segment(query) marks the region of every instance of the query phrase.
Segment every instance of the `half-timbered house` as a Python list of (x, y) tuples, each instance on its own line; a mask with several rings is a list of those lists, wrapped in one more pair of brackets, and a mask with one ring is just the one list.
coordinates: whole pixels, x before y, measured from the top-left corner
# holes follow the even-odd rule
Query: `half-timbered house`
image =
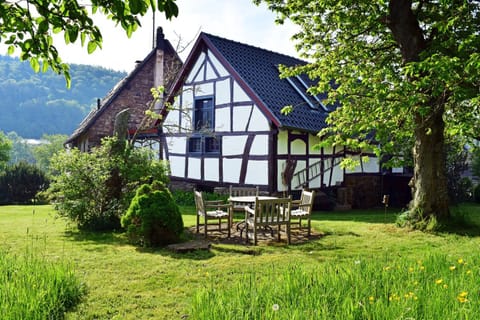
[[(274, 193), (304, 188), (317, 189), (345, 184), (347, 175), (380, 175), (380, 165), (375, 157), (351, 171), (342, 169), (338, 164), (345, 156), (362, 158), (342, 148), (334, 147), (316, 148), (321, 139), (316, 134), (326, 125), (325, 119), (334, 107), (323, 104), (324, 95), (314, 96), (307, 93), (307, 88), (312, 84), (308, 77), (300, 76), (280, 79), (279, 65), (292, 66), (306, 63), (295, 58), (205, 33), (201, 33), (174, 83), (170, 98), (173, 105), (165, 115), (163, 134), (163, 157), (170, 162), (172, 183), (190, 187), (194, 186), (206, 188), (225, 187), (229, 185), (258, 186), (262, 190)], [(293, 106), (293, 111), (287, 116), (280, 111), (286, 106)]]

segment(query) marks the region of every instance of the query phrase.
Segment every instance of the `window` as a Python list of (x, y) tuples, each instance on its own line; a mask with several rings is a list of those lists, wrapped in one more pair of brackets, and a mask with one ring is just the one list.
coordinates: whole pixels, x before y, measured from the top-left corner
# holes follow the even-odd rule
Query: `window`
[(214, 110), (213, 97), (209, 97), (205, 98), (195, 99), (194, 110), (194, 131), (200, 131), (207, 130), (212, 131), (214, 127)]
[(197, 136), (189, 138), (188, 144), (188, 149), (190, 153), (195, 153), (214, 154), (220, 152), (221, 138), (219, 137), (214, 137)]
[(201, 137), (191, 137), (189, 140), (189, 152), (194, 153), (201, 153), (202, 151), (202, 141)]
[(219, 153), (220, 151), (220, 138), (212, 137), (205, 137), (205, 152), (208, 153)]

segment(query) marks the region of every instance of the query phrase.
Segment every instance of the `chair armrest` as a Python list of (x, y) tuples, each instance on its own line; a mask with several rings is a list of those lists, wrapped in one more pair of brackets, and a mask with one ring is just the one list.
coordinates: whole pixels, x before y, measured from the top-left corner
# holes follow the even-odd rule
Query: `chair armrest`
[(207, 200), (209, 201), (204, 201), (205, 205), (213, 205), (225, 203), (224, 202), (223, 200)]
[(245, 206), (245, 213), (248, 214), (253, 215), (255, 214), (255, 210), (249, 207), (250, 206)]
[(301, 200), (292, 200), (291, 203), (293, 205), (300, 205), (301, 204)]
[(221, 201), (219, 202), (205, 203), (205, 208), (211, 208), (220, 209), (225, 208), (230, 209), (231, 206), (232, 205), (223, 203)]

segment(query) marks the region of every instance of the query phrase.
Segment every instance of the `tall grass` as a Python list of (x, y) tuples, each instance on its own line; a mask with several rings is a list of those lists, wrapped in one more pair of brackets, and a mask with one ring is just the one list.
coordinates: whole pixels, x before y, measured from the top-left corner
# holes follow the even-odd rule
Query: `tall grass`
[(22, 255), (14, 255), (4, 252), (0, 252), (0, 319), (7, 320), (30, 319), (28, 320), (63, 319), (64, 312), (79, 303), (85, 289), (75, 276), (71, 266), (63, 262), (50, 262), (31, 253), (26, 253)]
[(364, 261), (357, 259), (345, 264), (330, 262), (315, 267), (292, 264), (285, 266), (271, 265), (266, 269), (247, 273), (227, 287), (218, 288), (215, 283), (215, 279), (211, 279), (211, 284), (201, 290), (194, 296), (189, 319), (366, 319), (476, 319), (480, 304), (479, 259), (469, 261), (461, 257), (457, 258), (436, 254), (428, 257), (424, 260), (410, 261), (403, 259), (389, 260), (388, 258)]

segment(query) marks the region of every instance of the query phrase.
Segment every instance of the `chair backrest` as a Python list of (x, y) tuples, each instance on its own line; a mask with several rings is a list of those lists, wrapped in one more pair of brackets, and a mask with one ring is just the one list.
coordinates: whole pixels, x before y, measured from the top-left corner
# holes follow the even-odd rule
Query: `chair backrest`
[(202, 194), (200, 191), (194, 190), (195, 206), (196, 204), (197, 214), (200, 215), (204, 215), (205, 213), (205, 207)]
[(268, 225), (283, 224), (290, 220), (291, 200), (291, 196), (287, 198), (269, 199), (261, 200), (257, 198), (256, 199), (254, 207), (255, 213), (254, 217), (256, 225), (263, 224)]
[(315, 193), (315, 191), (309, 191), (303, 190), (301, 195), (300, 204), (301, 209), (310, 213), (311, 213), (313, 205)]
[(258, 196), (259, 194), (259, 188), (258, 186), (254, 187), (233, 187), (231, 184), (230, 187), (230, 195), (231, 197), (240, 196)]

